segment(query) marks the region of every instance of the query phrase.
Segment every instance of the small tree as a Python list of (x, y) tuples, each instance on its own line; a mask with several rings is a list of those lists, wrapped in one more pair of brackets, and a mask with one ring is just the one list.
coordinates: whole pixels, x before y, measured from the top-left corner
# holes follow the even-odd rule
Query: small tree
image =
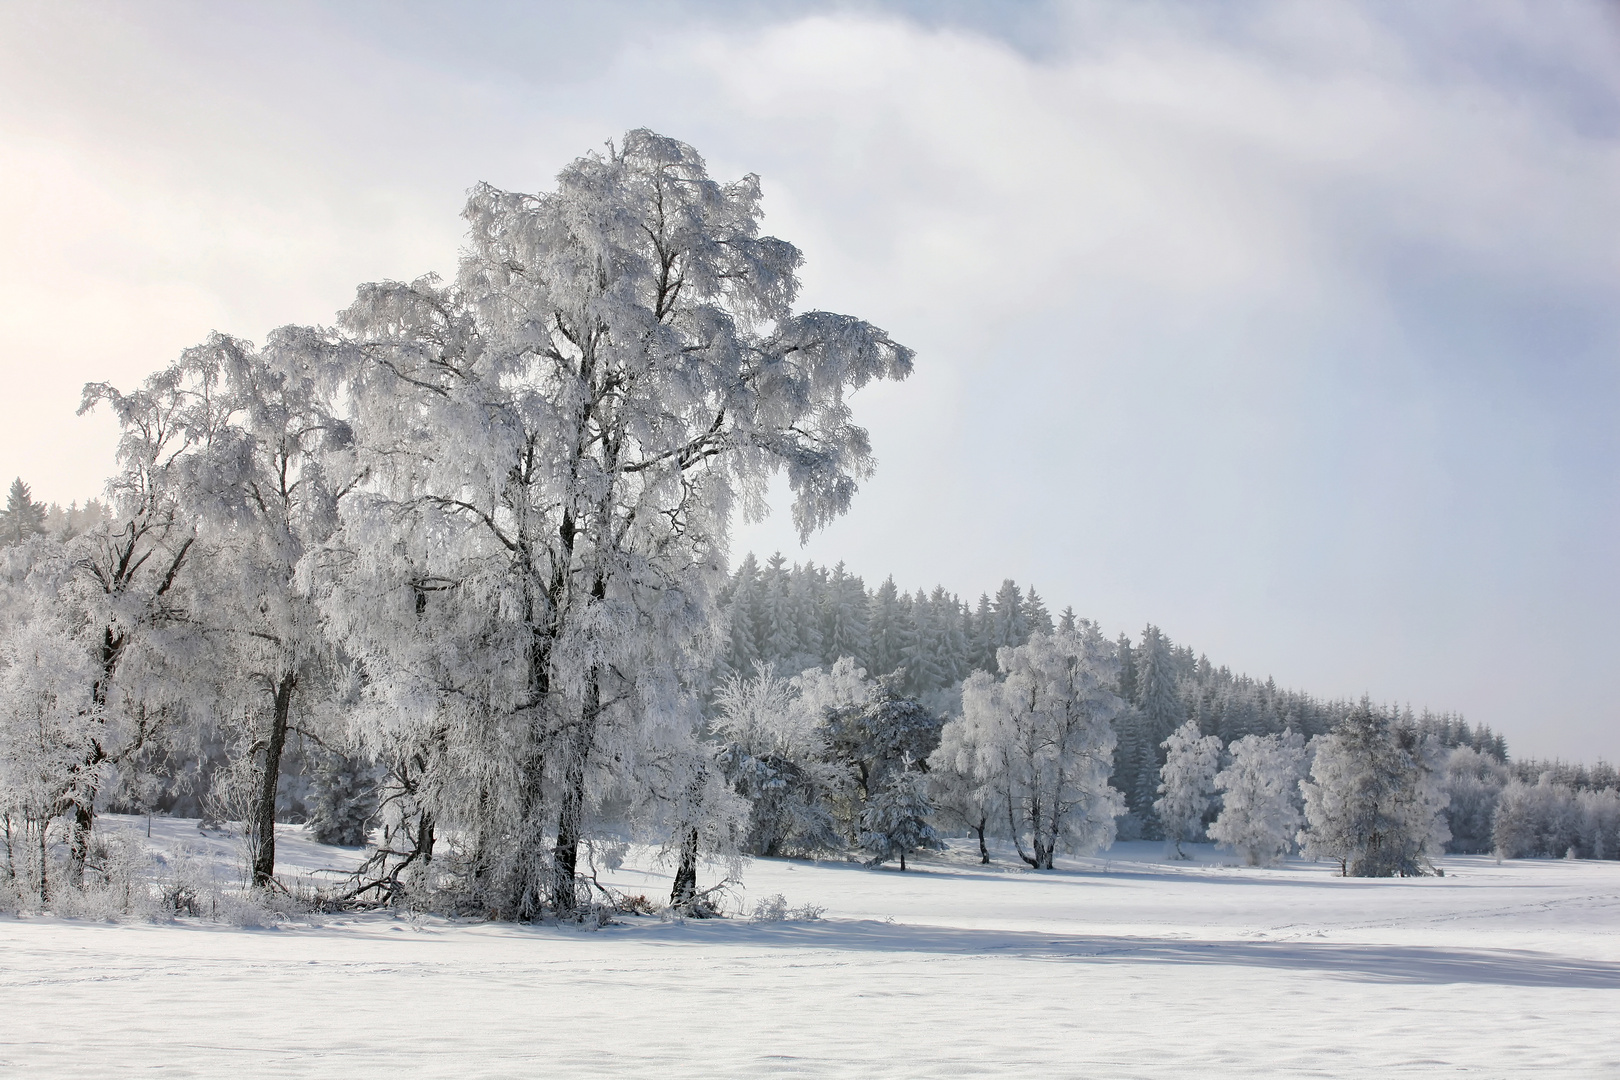
[(1410, 728), (1397, 728), (1365, 698), (1331, 734), (1319, 738), (1309, 781), (1302, 783), (1308, 827), (1299, 836), (1306, 855), (1336, 860), (1344, 876), (1371, 877), (1427, 874), (1449, 835), (1443, 818), (1444, 796), (1440, 789), (1431, 748)]
[(942, 720), (918, 702), (900, 692), (906, 673), (901, 669), (876, 681), (864, 702), (825, 709), (823, 729), (828, 759), (843, 770), (844, 783), (841, 795), (833, 801), (835, 813), (849, 838), (859, 841), (864, 811), (888, 786), (891, 775), (910, 769), (913, 763), (926, 760), (939, 744)]
[(1197, 722), (1189, 719), (1161, 744), (1166, 751), (1166, 761), (1160, 770), (1159, 797), (1153, 806), (1164, 829), (1166, 854), (1176, 859), (1187, 859), (1180, 847), (1181, 841), (1195, 838), (1210, 803), (1221, 750), (1221, 740), (1215, 735), (1200, 737)]
[(977, 838), (981, 864), (989, 864), (991, 859), (986, 840), (987, 832), (1005, 811), (999, 801), (999, 788), (981, 777), (976, 765), (980, 752), (976, 741), (980, 730), (960, 716), (947, 722), (942, 730), (940, 745), (928, 759), (930, 783), (937, 809), (971, 831)]
[(906, 855), (914, 850), (940, 847), (936, 832), (927, 821), (934, 811), (927, 794), (926, 777), (912, 768), (912, 762), (907, 758), (902, 769), (891, 774), (882, 788), (865, 806), (860, 817), (859, 845), (872, 854), (873, 866), (898, 857), (901, 871), (906, 871)]
[(1268, 866), (1290, 848), (1303, 821), (1299, 807), (1299, 787), (1305, 755), (1304, 737), (1290, 731), (1282, 735), (1246, 736), (1231, 744), (1232, 763), (1215, 776), (1215, 786), (1223, 793), (1221, 812), (1208, 828), (1208, 836), (1218, 844), (1243, 854), (1247, 866)]

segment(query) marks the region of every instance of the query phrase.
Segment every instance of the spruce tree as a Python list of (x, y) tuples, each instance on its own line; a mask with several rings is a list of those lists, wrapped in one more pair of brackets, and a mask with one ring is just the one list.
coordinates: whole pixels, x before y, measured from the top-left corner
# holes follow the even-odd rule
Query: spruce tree
[(0, 544), (17, 544), (31, 536), (43, 533), (47, 507), (34, 501), (29, 486), (18, 477), (14, 480), (9, 489), (6, 508), (0, 512)]

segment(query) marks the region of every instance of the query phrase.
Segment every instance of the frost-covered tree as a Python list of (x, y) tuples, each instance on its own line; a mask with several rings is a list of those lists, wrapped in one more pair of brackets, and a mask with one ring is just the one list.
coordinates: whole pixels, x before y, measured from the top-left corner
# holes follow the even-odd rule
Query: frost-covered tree
[[(99, 782), (101, 771), (84, 766), (96, 757), (94, 744), (103, 721), (92, 696), (96, 672), (93, 654), (77, 636), (75, 612), (57, 603), (56, 589), (66, 572), (58, 553), (42, 551), (42, 545), (18, 545), (0, 554), (0, 752), (0, 824), (3, 828), (5, 878), (14, 894), (35, 899), (42, 908), (50, 902), (54, 884), (51, 852), (65, 838), (77, 844), (80, 821), (73, 812), (81, 805), (93, 805), (93, 795), (81, 787)], [(83, 877), (82, 860), (69, 865), (75, 880)], [(52, 566), (32, 565), (48, 558)]]
[(199, 521), (211, 570), (197, 590), (201, 608), (189, 620), (221, 640), (217, 651), (228, 669), (219, 673), (224, 707), (242, 719), (235, 775), (253, 885), (265, 888), (273, 879), (276, 853), (274, 828), (283, 757), (290, 733), (309, 729), (331, 699), (333, 658), (317, 603), (318, 561), (337, 527), (337, 502), (363, 478), (352, 458), (350, 429), (326, 400), (325, 341), (308, 331), (282, 330), (273, 334), (265, 349), (219, 334), (187, 352), (181, 363), (198, 374), (209, 393), (216, 420), (208, 438), (183, 457), (182, 499)]
[(1196, 839), (1215, 786), (1215, 775), (1220, 763), (1221, 743), (1217, 736), (1200, 736), (1196, 721), (1188, 721), (1170, 734), (1163, 744), (1165, 762), (1160, 771), (1159, 796), (1153, 806), (1163, 829), (1167, 855), (1177, 859), (1186, 859), (1179, 844)]
[(1231, 762), (1215, 776), (1215, 785), (1222, 795), (1222, 809), (1208, 828), (1208, 835), (1217, 844), (1240, 853), (1248, 866), (1268, 866), (1291, 849), (1302, 822), (1299, 787), (1303, 774), (1306, 753), (1304, 737), (1290, 731), (1281, 735), (1245, 736), (1229, 747)]
[(1002, 788), (983, 774), (980, 763), (980, 748), (977, 741), (985, 727), (959, 716), (947, 721), (941, 731), (941, 743), (928, 760), (929, 789), (937, 812), (973, 833), (978, 842), (981, 864), (989, 864), (991, 860), (986, 834), (995, 830), (1006, 812), (999, 800)]
[(841, 561), (834, 567), (828, 582), (828, 628), (824, 637), (825, 661), (829, 666), (844, 658), (850, 658), (859, 667), (869, 667), (867, 659), (870, 649), (867, 597), (861, 579), (847, 573)]
[(46, 507), (33, 500), (30, 487), (18, 477), (10, 485), (5, 508), (0, 511), (0, 544), (19, 544), (28, 537), (45, 532)]
[(1575, 792), (1544, 773), (1534, 785), (1515, 779), (1501, 791), (1494, 816), (1493, 841), (1497, 855), (1504, 858), (1543, 857), (1561, 857), (1577, 843), (1579, 832), (1579, 809)]
[[(825, 760), (825, 740), (819, 726), (826, 696), (845, 703), (850, 696), (864, 701), (867, 691), (864, 681), (847, 659), (834, 675), (816, 671), (809, 692), (801, 679), (781, 679), (769, 666), (748, 680), (731, 676), (717, 692), (715, 733), (722, 746), (718, 764), (737, 794), (750, 801), (747, 834), (741, 845), (747, 852), (763, 856), (806, 855), (839, 849), (841, 841), (831, 813), (832, 791), (837, 782), (837, 770)], [(827, 678), (844, 681), (847, 691), (828, 693), (822, 682)]]
[(728, 529), (735, 510), (758, 511), (770, 476), (785, 469), (803, 535), (843, 512), (872, 462), (866, 432), (852, 423), (845, 395), (873, 379), (905, 377), (912, 354), (865, 321), (823, 312), (793, 313), (798, 249), (758, 232), (760, 188), (755, 176), (720, 185), (691, 146), (637, 130), (619, 145), (572, 163), (552, 191), (533, 195), (476, 187), (465, 212), (471, 229), (457, 282), (365, 285), (332, 346), (351, 397), (356, 445), (371, 479), (343, 503), (344, 536), (353, 559), (342, 567), (332, 601), (368, 676), (362, 715), (376, 749), (399, 769), (420, 760), (418, 801), (464, 839), (465, 865), (455, 878), (486, 909), (521, 918), (576, 909), (578, 849), (593, 812), (624, 779), (649, 766), (637, 748), (678, 743), (649, 729), (689, 723), (682, 701), (698, 692), (709, 671)]
[(1308, 857), (1326, 857), (1338, 863), (1344, 876), (1377, 877), (1427, 874), (1448, 836), (1443, 814), (1445, 798), (1437, 775), (1437, 746), (1420, 740), (1415, 731), (1392, 724), (1391, 719), (1364, 699), (1331, 733), (1316, 740), (1310, 780), (1301, 783), (1307, 827), (1300, 835), (1301, 846)]
[(998, 652), (1002, 680), (978, 671), (963, 684), (962, 740), (975, 746), (974, 775), (995, 789), (1007, 816), (1008, 831), (1022, 859), (1035, 869), (1051, 869), (1057, 849), (1089, 853), (1112, 843), (1115, 819), (1124, 809), (1120, 794), (1108, 786), (1115, 736), (1111, 722), (1124, 706), (1112, 689), (1118, 677), (1116, 654), (1089, 625), (1084, 633), (1032, 637), (1027, 644)]
[(104, 383), (85, 386), (80, 413), (106, 404), (119, 422), (118, 471), (107, 487), (112, 509), (109, 519), (70, 541), (64, 549), (71, 571), (51, 586), (59, 602), (74, 613), (75, 641), (91, 658), (90, 702), (83, 713), (87, 729), (67, 785), (72, 817), (69, 848), (74, 878), (81, 877), (102, 784), (135, 764), (140, 755), (187, 714), (187, 702), (218, 673), (202, 653), (195, 627), (194, 595), (188, 603), (186, 575), (197, 543), (196, 520), (182, 505), (182, 492), (194, 481), (199, 455), (212, 444), (223, 424), (224, 412), (216, 398), (217, 373), (188, 354), (126, 394)]
[(1494, 756), (1480, 752), (1467, 745), (1459, 745), (1447, 754), (1441, 784), (1446, 800), (1446, 819), (1451, 838), (1446, 850), (1456, 853), (1486, 853), (1493, 849), (1493, 827), (1498, 801), (1511, 776), (1509, 769)]
[(939, 847), (939, 839), (929, 821), (933, 808), (928, 796), (927, 778), (912, 767), (909, 758), (901, 769), (894, 771), (861, 812), (858, 842), (870, 855), (873, 865), (898, 858), (901, 870), (906, 871), (906, 855), (919, 849)]
[(824, 710), (822, 723), (827, 757), (841, 769), (845, 783), (834, 803), (835, 814), (846, 835), (858, 844), (861, 816), (870, 802), (886, 789), (892, 775), (926, 759), (938, 747), (943, 721), (914, 698), (907, 696), (901, 689), (902, 672), (876, 679), (864, 701)]
[(1577, 792), (1577, 832), (1581, 853), (1586, 857), (1594, 859), (1620, 859), (1620, 791), (1613, 787), (1594, 790), (1590, 789)]
[(868, 651), (872, 671), (878, 676), (891, 674), (903, 665), (911, 636), (906, 625), (897, 588), (891, 575), (877, 588), (870, 599), (867, 623)]
[(1029, 640), (1030, 630), (1028, 615), (1022, 591), (1012, 579), (1005, 579), (989, 607), (990, 613), (987, 638), (992, 654), (999, 658), (997, 650), (1007, 647), (1020, 647)]

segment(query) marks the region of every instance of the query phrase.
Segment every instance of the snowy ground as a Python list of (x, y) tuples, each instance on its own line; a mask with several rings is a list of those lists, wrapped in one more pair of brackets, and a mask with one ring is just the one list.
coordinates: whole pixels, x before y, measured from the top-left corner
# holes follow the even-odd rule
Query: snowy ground
[[(1444, 879), (1369, 881), (1335, 879), (1325, 865), (1247, 870), (1200, 846), (1193, 864), (1164, 864), (1156, 844), (1124, 844), (1103, 858), (1069, 861), (1049, 875), (978, 865), (964, 848), (923, 860), (910, 872), (771, 860), (750, 863), (736, 906), (773, 894), (827, 909), (821, 921), (770, 923), (636, 919), (597, 931), (368, 916), (309, 919), (257, 931), (199, 922), (101, 924), (44, 918), (0, 918), (0, 1076), (162, 1076), (663, 1077), (1125, 1077), (1442, 1075), (1620, 1077), (1620, 863), (1446, 859)], [(289, 829), (279, 845), (287, 867), (304, 876), (353, 862), (356, 853), (314, 845)], [(603, 879), (632, 893), (667, 894), (668, 874), (632, 863)], [(192, 823), (157, 820), (154, 844), (197, 843)], [(214, 855), (230, 858), (229, 840), (214, 839)], [(144, 831), (144, 818), (114, 825)]]

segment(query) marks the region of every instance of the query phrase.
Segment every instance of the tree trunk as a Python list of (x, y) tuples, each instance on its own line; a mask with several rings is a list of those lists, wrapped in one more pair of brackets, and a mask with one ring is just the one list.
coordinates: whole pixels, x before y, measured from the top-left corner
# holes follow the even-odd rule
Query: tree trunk
[(583, 820), (586, 766), (599, 695), (594, 673), (588, 684), (584, 706), (568, 751), (553, 859), (552, 907), (560, 918), (574, 913), (577, 907), (576, 873)]
[(48, 821), (42, 820), (39, 824), (38, 830), (39, 842), (39, 896), (42, 907), (48, 904), (50, 896), (48, 878), (48, 841), (47, 837)]
[(281, 761), (289, 725), (291, 703), (296, 681), (294, 673), (285, 671), (275, 687), (269, 737), (266, 743), (264, 760), (258, 787), (251, 810), (252, 820), (244, 824), (252, 840), (252, 885), (256, 888), (266, 888), (273, 882), (275, 859), (275, 811)]
[(677, 910), (683, 910), (690, 905), (696, 895), (697, 859), (699, 843), (699, 830), (694, 826), (689, 826), (683, 838), (680, 851), (679, 862), (675, 875), (671, 896), (671, 906)]
[(977, 835), (978, 842), (982, 865), (988, 865), (991, 861), (985, 838), (987, 820), (986, 816), (982, 815), (974, 829)]
[(903, 848), (899, 850), (900, 869), (903, 873), (907, 869), (906, 864), (905, 851)]
[(93, 809), (94, 791), (93, 787), (88, 799), (76, 797), (72, 807), (73, 820), (70, 826), (69, 859), (69, 883), (75, 888), (82, 888), (86, 863), (88, 858), (90, 838), (94, 823), (94, 813)]

